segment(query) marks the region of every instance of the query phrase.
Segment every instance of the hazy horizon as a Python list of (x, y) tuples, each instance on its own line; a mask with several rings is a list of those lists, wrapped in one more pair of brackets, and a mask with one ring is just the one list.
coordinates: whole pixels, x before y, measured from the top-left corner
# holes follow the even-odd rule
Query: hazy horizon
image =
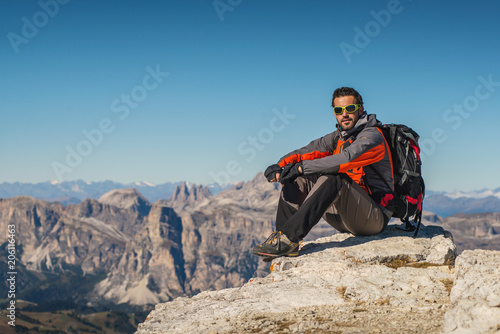
[[(154, 187), (169, 184), (181, 184), (185, 182), (190, 185), (200, 186), (213, 186), (215, 185), (225, 187), (223, 186), (234, 185), (243, 182), (249, 182), (255, 178), (260, 172), (252, 178), (244, 180), (236, 181), (231, 182), (222, 184), (214, 182), (210, 183), (198, 183), (187, 180), (169, 181), (158, 183), (153, 183), (146, 180), (126, 182), (122, 182), (116, 181), (110, 179), (104, 180), (89, 181), (81, 179), (59, 181), (55, 180), (49, 180), (37, 182), (22, 182), (18, 181), (10, 182), (6, 181), (0, 182), (0, 185), (5, 184), (30, 184), (32, 185), (48, 183), (55, 185), (63, 183), (82, 182), (90, 185), (94, 183), (99, 183), (110, 182), (119, 184), (124, 185), (138, 185)], [(459, 192), (468, 193), (476, 193), (485, 191), (494, 190), (500, 189), (500, 185), (487, 188), (480, 188), (468, 190), (458, 189), (447, 190), (437, 189), (426, 189), (427, 193), (431, 192), (438, 193), (461, 193)]]

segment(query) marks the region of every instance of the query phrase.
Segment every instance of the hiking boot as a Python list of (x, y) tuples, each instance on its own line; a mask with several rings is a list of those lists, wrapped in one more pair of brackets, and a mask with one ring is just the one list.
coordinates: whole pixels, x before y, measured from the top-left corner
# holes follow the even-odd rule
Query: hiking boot
[(295, 243), (290, 241), (285, 234), (280, 231), (272, 232), (271, 234), (263, 244), (254, 246), (253, 250), (253, 254), (264, 257), (271, 258), (283, 256), (298, 256), (299, 243)]

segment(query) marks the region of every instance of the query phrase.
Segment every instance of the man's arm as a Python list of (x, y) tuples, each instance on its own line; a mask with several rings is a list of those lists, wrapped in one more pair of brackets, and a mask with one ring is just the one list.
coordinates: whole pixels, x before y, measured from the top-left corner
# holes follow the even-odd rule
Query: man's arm
[[(274, 164), (268, 167), (264, 173), (265, 176), (269, 182), (280, 182), (283, 167), (289, 164), (294, 164), (300, 162), (305, 159), (313, 159), (333, 154), (334, 148), (334, 144), (338, 136), (338, 132), (334, 132), (312, 141), (307, 145), (291, 152), (279, 159), (277, 164)], [(299, 174), (303, 174), (303, 169), (301, 165), (297, 166)]]
[(300, 162), (305, 160), (318, 159), (333, 154), (334, 148), (334, 143), (338, 134), (337, 132), (333, 132), (322, 137), (312, 141), (307, 145), (299, 149), (295, 150), (291, 152), (279, 159), (278, 164), (282, 167), (290, 163), (295, 163)]
[(311, 160), (303, 160), (302, 166), (304, 174), (329, 173), (344, 173), (352, 169), (365, 166), (374, 163), (383, 159), (385, 152), (384, 140), (381, 133), (375, 128), (367, 128), (359, 133), (354, 141), (340, 153), (323, 157), (319, 159)]

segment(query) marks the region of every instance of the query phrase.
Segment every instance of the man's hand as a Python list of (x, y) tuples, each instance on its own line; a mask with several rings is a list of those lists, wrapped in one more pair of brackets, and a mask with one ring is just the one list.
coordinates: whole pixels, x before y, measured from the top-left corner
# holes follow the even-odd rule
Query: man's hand
[(302, 175), (303, 171), (302, 166), (302, 162), (299, 162), (294, 164), (292, 163), (288, 164), (283, 167), (280, 178), (279, 182), (283, 183), (287, 180), (291, 181), (298, 177), (298, 176)]
[(265, 170), (264, 174), (266, 178), (269, 182), (278, 182), (280, 177), (280, 174), (282, 169), (278, 164), (274, 164), (270, 166)]

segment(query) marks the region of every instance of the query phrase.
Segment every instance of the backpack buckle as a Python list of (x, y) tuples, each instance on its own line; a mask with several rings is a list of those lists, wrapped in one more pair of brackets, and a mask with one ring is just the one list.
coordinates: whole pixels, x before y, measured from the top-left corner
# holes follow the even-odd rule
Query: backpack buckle
[(404, 227), (397, 226), (396, 228), (403, 231), (410, 232), (415, 231), (416, 229), (416, 228), (409, 220), (405, 219), (401, 219), (401, 220), (404, 224)]
[(415, 237), (417, 236), (421, 223), (421, 213), (420, 213), (415, 217), (413, 222), (417, 224), (416, 225), (415, 227), (410, 220), (406, 219), (402, 219), (400, 220), (406, 224), (404, 225), (406, 226), (402, 227), (397, 226), (396, 228), (400, 230), (408, 232), (412, 232), (415, 231), (414, 236)]

